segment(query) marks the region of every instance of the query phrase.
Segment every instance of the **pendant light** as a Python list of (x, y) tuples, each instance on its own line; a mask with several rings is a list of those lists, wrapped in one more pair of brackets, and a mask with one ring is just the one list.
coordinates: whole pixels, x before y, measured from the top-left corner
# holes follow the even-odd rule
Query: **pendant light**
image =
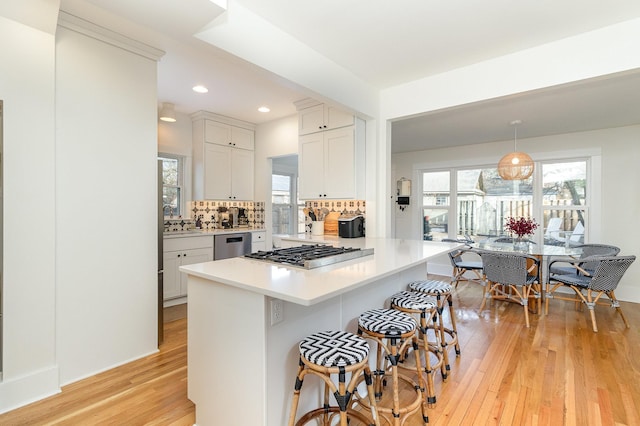
[(160, 120), (167, 122), (176, 122), (176, 118), (174, 104), (172, 103), (163, 103), (162, 106), (159, 117)]
[(534, 167), (534, 163), (530, 156), (526, 153), (517, 151), (517, 125), (523, 123), (519, 120), (515, 120), (510, 123), (514, 128), (514, 152), (508, 154), (501, 158), (497, 166), (498, 172), (502, 179), (507, 180), (524, 180), (528, 178), (532, 175)]

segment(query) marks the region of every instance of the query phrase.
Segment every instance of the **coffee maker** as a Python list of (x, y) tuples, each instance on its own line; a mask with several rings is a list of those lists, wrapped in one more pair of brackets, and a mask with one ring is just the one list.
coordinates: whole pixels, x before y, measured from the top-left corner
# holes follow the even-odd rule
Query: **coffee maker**
[(248, 227), (248, 223), (247, 210), (244, 208), (239, 208), (238, 211), (238, 215), (237, 220), (239, 228), (240, 227)]

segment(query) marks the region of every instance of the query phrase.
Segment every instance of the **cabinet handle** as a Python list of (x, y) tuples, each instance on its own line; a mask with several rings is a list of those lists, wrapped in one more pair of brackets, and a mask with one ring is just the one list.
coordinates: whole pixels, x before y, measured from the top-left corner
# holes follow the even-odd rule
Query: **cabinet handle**
[(177, 256), (178, 258), (181, 257), (181, 254), (178, 254)]
[(187, 257), (187, 253), (185, 253), (184, 252), (183, 257)]

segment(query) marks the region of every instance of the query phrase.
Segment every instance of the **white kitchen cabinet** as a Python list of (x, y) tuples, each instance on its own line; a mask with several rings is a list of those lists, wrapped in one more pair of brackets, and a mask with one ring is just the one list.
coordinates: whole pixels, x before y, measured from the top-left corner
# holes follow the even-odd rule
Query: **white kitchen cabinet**
[(254, 196), (254, 130), (251, 124), (201, 111), (192, 115), (193, 123), (193, 200), (237, 200), (252, 201)]
[(211, 120), (205, 120), (205, 142), (249, 150), (254, 150), (254, 131), (247, 129)]
[(252, 232), (252, 253), (254, 253), (260, 251), (265, 251), (267, 250), (266, 243), (266, 232), (260, 231), (258, 232)]
[(304, 135), (353, 125), (355, 121), (354, 115), (327, 104), (318, 104), (305, 108), (299, 109), (298, 113), (299, 135)]
[(299, 137), (299, 193), (301, 199), (359, 199), (364, 198), (365, 174), (364, 176), (365, 158), (364, 121), (357, 119), (355, 125), (343, 128), (304, 135)]
[(171, 238), (164, 239), (163, 256), (163, 298), (165, 302), (180, 298), (184, 298), (187, 294), (187, 275), (179, 271), (179, 266), (205, 262), (213, 260), (213, 237), (209, 236), (199, 236), (197, 237)]
[(205, 144), (204, 167), (204, 199), (227, 200), (253, 200), (253, 181), (254, 155), (253, 151), (238, 149), (231, 147), (212, 144)]

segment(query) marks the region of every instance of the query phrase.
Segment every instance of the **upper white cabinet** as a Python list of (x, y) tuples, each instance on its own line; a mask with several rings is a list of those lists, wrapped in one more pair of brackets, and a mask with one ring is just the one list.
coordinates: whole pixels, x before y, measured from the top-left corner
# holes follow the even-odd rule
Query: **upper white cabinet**
[(193, 199), (198, 200), (239, 200), (250, 201), (254, 199), (254, 129), (252, 124), (201, 111), (192, 115), (193, 123)]
[(299, 121), (299, 135), (303, 135), (350, 126), (354, 124), (355, 120), (354, 115), (329, 105), (323, 104), (319, 104), (311, 106), (305, 106), (308, 104), (297, 104), (299, 109), (298, 113)]
[(299, 193), (301, 199), (364, 199), (365, 161), (365, 122), (357, 118), (354, 125), (347, 127), (299, 136)]
[(226, 124), (210, 120), (205, 120), (205, 142), (219, 145), (228, 146), (249, 150), (254, 150), (254, 131), (247, 129)]

